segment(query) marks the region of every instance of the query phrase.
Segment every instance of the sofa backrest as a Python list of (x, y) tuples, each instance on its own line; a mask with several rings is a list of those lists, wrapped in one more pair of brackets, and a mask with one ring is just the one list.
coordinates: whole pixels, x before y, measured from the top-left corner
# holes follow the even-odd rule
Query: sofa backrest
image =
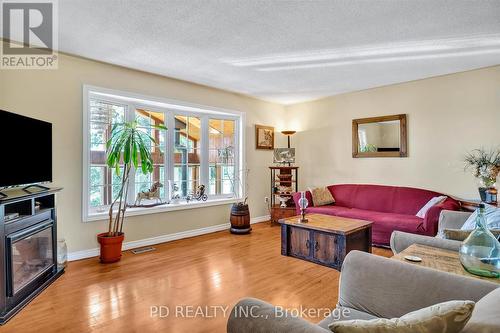
[(415, 215), (432, 197), (443, 195), (437, 192), (415, 188), (391, 186), (359, 184), (342, 184), (327, 186), (334, 197), (337, 205), (352, 208), (383, 212), (404, 214)]
[[(338, 304), (343, 307), (352, 308), (378, 317), (389, 318), (399, 317), (407, 313), (442, 302), (453, 300), (469, 300), (477, 302), (498, 288), (498, 283), (467, 277), (407, 263), (359, 251), (351, 251), (345, 258), (342, 267), (339, 288)], [(496, 302), (488, 302), (491, 307)], [(478, 329), (475, 333), (482, 332)], [(495, 310), (498, 314), (498, 306)]]

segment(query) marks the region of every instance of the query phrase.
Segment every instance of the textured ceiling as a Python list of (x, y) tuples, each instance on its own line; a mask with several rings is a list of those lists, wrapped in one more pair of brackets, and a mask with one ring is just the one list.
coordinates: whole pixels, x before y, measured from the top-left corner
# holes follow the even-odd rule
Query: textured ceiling
[(421, 0), (405, 1), (394, 0), (368, 1), (313, 1), (199, 0), (170, 1), (94, 0), (59, 0), (59, 15), (60, 49), (66, 52), (102, 61), (242, 93), (281, 103), (288, 104), (341, 93), (500, 64), (500, 1)]

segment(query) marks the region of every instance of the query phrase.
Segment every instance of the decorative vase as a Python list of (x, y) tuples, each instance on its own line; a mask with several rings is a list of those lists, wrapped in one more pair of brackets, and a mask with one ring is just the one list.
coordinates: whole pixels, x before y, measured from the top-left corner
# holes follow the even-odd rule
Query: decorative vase
[(111, 236), (107, 233), (102, 233), (97, 235), (97, 239), (100, 245), (100, 259), (101, 263), (112, 263), (116, 262), (120, 260), (122, 255), (122, 245), (124, 238), (124, 233), (120, 233), (116, 236)]
[(301, 216), (299, 221), (302, 223), (307, 223), (308, 221), (309, 220), (305, 217), (306, 215), (306, 209), (308, 206), (308, 201), (305, 195), (305, 192), (301, 192), (301, 196), (298, 202), (299, 208), (300, 208)]
[(488, 229), (486, 224), (486, 220), (484, 216), (484, 204), (480, 204), (478, 215), (476, 221), (476, 227), (471, 233), (463, 242), (460, 247), (459, 254), (460, 260), (463, 266), (469, 273), (481, 276), (493, 278), (500, 278), (500, 243)]
[(481, 201), (484, 202), (486, 201), (486, 195), (487, 187), (479, 187), (478, 189), (480, 196)]
[(63, 269), (66, 268), (67, 264), (67, 247), (66, 243), (64, 239), (58, 239), (57, 242), (57, 265), (59, 269)]

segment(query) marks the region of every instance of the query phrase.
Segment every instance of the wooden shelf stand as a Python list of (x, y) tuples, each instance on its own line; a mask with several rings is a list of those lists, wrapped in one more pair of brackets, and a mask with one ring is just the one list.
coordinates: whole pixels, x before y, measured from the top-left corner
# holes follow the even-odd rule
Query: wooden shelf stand
[[(299, 167), (295, 166), (272, 166), (269, 167), (271, 174), (270, 184), (271, 198), (271, 225), (272, 225), (282, 219), (296, 215), (296, 208), (292, 197), (294, 192), (298, 192), (298, 171)], [(284, 201), (287, 207), (281, 207), (281, 202), (278, 198), (285, 198), (288, 200)]]

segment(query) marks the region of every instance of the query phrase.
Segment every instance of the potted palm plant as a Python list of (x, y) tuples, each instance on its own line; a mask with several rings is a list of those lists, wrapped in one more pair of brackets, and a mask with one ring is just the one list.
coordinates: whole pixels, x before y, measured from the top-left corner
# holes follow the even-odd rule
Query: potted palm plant
[[(141, 170), (144, 174), (153, 173), (153, 161), (151, 153), (151, 145), (156, 140), (143, 130), (140, 130), (136, 121), (126, 123), (113, 125), (110, 138), (106, 143), (107, 151), (107, 166), (115, 169), (117, 175), (121, 177), (121, 183), (117, 194), (109, 208), (109, 216), (108, 231), (97, 235), (97, 239), (100, 245), (100, 261), (103, 263), (111, 263), (121, 260), (121, 250), (124, 237), (123, 226), (127, 202), (130, 172), (132, 169)], [(165, 127), (160, 125), (155, 125), (154, 128), (165, 129)], [(117, 209), (114, 208), (118, 205)]]

